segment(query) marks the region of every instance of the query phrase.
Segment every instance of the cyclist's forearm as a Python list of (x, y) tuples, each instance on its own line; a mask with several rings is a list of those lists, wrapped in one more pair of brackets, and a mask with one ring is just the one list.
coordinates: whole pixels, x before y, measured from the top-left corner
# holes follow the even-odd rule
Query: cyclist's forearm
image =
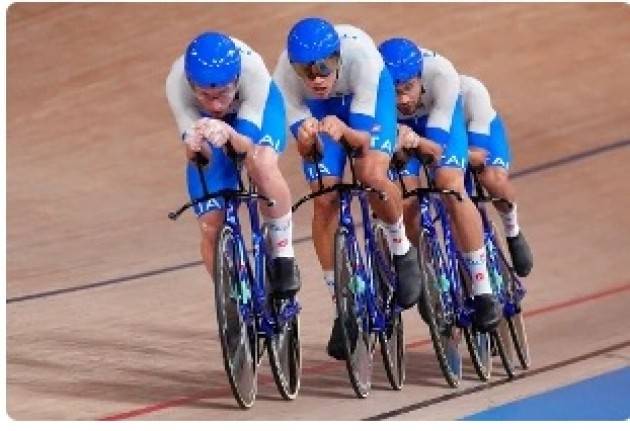
[(343, 133), (343, 137), (348, 143), (352, 148), (359, 149), (363, 149), (366, 151), (370, 148), (371, 140), (370, 134), (364, 131), (353, 129), (347, 125)]
[(247, 136), (241, 134), (232, 129), (229, 135), (229, 140), (233, 148), (237, 153), (241, 154), (245, 154), (249, 153), (252, 149), (254, 144), (251, 139)]
[(211, 150), (207, 144), (208, 143), (203, 143), (201, 146), (201, 150), (198, 152), (194, 151), (187, 145), (185, 146), (186, 158), (189, 160), (194, 161), (196, 158), (198, 153), (202, 154), (206, 159), (210, 161), (212, 156)]

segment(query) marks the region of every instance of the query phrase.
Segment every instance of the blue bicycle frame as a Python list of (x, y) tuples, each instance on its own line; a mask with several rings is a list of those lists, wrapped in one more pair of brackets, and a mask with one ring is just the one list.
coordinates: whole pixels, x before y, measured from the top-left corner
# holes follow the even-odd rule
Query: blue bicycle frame
[[(174, 220), (190, 207), (213, 198), (225, 198), (225, 224), (233, 231), (233, 252), (235, 268), (235, 280), (238, 280), (236, 294), (240, 298), (239, 305), (240, 314), (248, 326), (254, 325), (259, 335), (270, 337), (295, 316), (300, 310), (300, 306), (296, 299), (292, 298), (284, 302), (277, 316), (273, 315), (267, 305), (267, 294), (265, 288), (265, 267), (270, 258), (260, 224), (258, 208), (258, 200), (263, 199), (270, 206), (275, 205), (273, 201), (257, 193), (250, 180), (249, 190), (245, 191), (241, 176), (241, 163), (236, 162), (238, 176), (239, 189), (223, 189), (214, 193), (209, 193), (202, 170), (202, 164), (198, 160), (196, 164), (201, 179), (204, 196), (193, 200), (174, 213), (169, 213), (169, 218)], [(252, 245), (253, 271), (241, 227), (239, 215), (239, 209), (242, 202), (246, 203), (251, 227)]]
[[(452, 195), (461, 201), (461, 194), (452, 190), (442, 190), (435, 187), (430, 171), (422, 155), (418, 155), (426, 178), (428, 187), (420, 187), (412, 191), (407, 191), (399, 171), (398, 175), (403, 192), (403, 198), (417, 196), (420, 216), (420, 227), (424, 232), (433, 260), (438, 265), (433, 268), (438, 271), (436, 275), (440, 288), (440, 294), (446, 321), (453, 323), (459, 328), (469, 327), (472, 323), (472, 316), (474, 312), (471, 304), (465, 300), (459, 270), (461, 263), (461, 257), (454, 240), (446, 208), (440, 197), (434, 195)], [(440, 236), (435, 223), (440, 222), (444, 247), (443, 251), (440, 242)]]
[[(363, 186), (357, 182), (354, 166), (354, 157), (350, 149), (347, 153), (352, 174), (352, 184), (338, 183), (330, 187), (323, 187), (321, 170), (317, 162), (316, 166), (320, 189), (306, 196), (293, 205), (293, 211), (310, 199), (332, 192), (338, 192), (340, 197), (339, 225), (345, 233), (344, 239), (349, 255), (354, 275), (357, 279), (352, 280), (351, 287), (355, 294), (355, 315), (363, 315), (366, 310), (369, 318), (364, 324), (370, 327), (363, 328), (366, 332), (377, 333), (384, 331), (394, 314), (403, 310), (397, 305), (385, 304), (382, 310), (376, 304), (376, 290), (375, 269), (378, 269), (384, 278), (385, 283), (394, 291), (397, 285), (396, 275), (390, 266), (386, 264), (386, 260), (381, 251), (377, 246), (373, 233), (367, 193), (378, 193), (381, 198), (385, 198), (384, 193), (369, 187)], [(365, 243), (363, 253), (360, 250), (351, 208), (353, 198), (358, 198), (362, 217)]]
[[(509, 271), (510, 280), (503, 280), (502, 273), (500, 267), (502, 261), (505, 266), (509, 268), (508, 262), (501, 248), (499, 247), (494, 229), (483, 203), (495, 201), (501, 201), (512, 207), (512, 203), (506, 200), (498, 198), (492, 198), (485, 193), (474, 172), (470, 168), (466, 171), (465, 180), (465, 185), (468, 192), (479, 211), (481, 216), (484, 235), (484, 243), (487, 256), (488, 270), (493, 292), (502, 306), (504, 316), (509, 319), (520, 311), (520, 303), (527, 291), (518, 277), (516, 277), (511, 269)], [(507, 290), (505, 283), (513, 283), (514, 288), (511, 293)]]

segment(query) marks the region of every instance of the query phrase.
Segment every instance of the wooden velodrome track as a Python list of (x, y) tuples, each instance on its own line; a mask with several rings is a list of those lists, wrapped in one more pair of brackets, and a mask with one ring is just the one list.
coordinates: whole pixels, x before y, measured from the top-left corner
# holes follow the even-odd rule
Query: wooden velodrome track
[[(13, 4), (7, 15), (7, 410), (13, 419), (363, 419), (451, 419), (630, 364), (630, 173), (630, 9), (625, 5), (423, 4), (237, 4)], [(458, 391), (447, 388), (440, 374), (423, 325), (414, 310), (406, 314), (407, 382), (401, 393), (389, 390), (381, 363), (376, 361), (374, 390), (367, 400), (355, 400), (343, 363), (330, 360), (325, 353), (332, 313), (309, 237), (312, 207), (308, 205), (295, 216), (296, 247), (304, 283), (301, 294), (304, 371), (301, 394), (295, 403), (281, 401), (264, 360), (257, 403), (250, 411), (239, 411), (230, 393), (220, 357), (209, 277), (199, 262), (197, 225), (191, 215), (174, 224), (165, 215), (186, 199), (181, 145), (164, 96), (164, 80), (171, 64), (194, 35), (209, 28), (223, 30), (251, 44), (273, 69), (289, 28), (297, 18), (315, 14), (363, 28), (378, 42), (397, 33), (411, 37), (451, 59), (459, 71), (484, 80), (508, 126), (513, 149), (521, 222), (535, 253), (535, 269), (527, 281), (529, 292), (525, 305), (534, 366), (523, 378), (505, 385), (498, 366), (491, 386), (483, 390), (467, 361), (466, 378)], [(280, 163), (296, 199), (306, 191), (296, 150), (291, 145)]]

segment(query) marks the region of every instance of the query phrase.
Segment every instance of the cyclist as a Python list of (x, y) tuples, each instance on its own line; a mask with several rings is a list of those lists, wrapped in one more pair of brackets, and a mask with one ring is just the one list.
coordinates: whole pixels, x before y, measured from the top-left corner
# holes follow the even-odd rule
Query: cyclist
[[(370, 195), (370, 203), (377, 216), (386, 224), (388, 244), (394, 255), (394, 263), (399, 283), (397, 301), (404, 309), (415, 305), (420, 295), (419, 271), (417, 263), (417, 250), (407, 239), (402, 214), (402, 198), (398, 187), (386, 176), (395, 142), (395, 101), (394, 86), (372, 39), (364, 31), (349, 25), (333, 25), (322, 18), (310, 17), (298, 21), (288, 33), (287, 46), (280, 57), (273, 77), (282, 91), (287, 108), (287, 118), (290, 129), (297, 141), (297, 149), (303, 159), (304, 174), (312, 190), (318, 190), (317, 169), (314, 161), (316, 154), (325, 187), (339, 182), (343, 175), (346, 157), (342, 141), (359, 153), (356, 163), (358, 179), (363, 183), (387, 193), (386, 202)], [(338, 198), (334, 193), (315, 198), (312, 228), (315, 249), (324, 274), (324, 280), (332, 297), (334, 290), (333, 259), (333, 242), (339, 208)], [(328, 354), (337, 359), (344, 359), (341, 321), (335, 318), (327, 350)], [(318, 133), (322, 139), (322, 148), (316, 147)]]
[[(286, 146), (286, 113), (281, 93), (271, 77), (260, 55), (241, 41), (218, 32), (204, 32), (190, 42), (184, 54), (175, 61), (166, 80), (166, 95), (181, 135), (187, 159), (186, 174), (188, 190), (191, 199), (203, 197), (201, 181), (195, 162), (201, 153), (209, 162), (202, 171), (210, 193), (237, 186), (237, 170), (224, 148), (228, 142), (234, 151), (244, 157), (244, 163), (250, 177), (263, 194), (277, 202), (272, 208), (261, 204), (261, 211), (270, 228), (272, 261), (270, 267), (270, 277), (274, 294), (280, 297), (288, 297), (295, 294), (300, 286), (292, 242), (292, 219), (290, 190), (278, 167), (278, 158)], [(223, 199), (211, 199), (194, 206), (201, 233), (201, 254), (207, 270), (212, 277), (215, 239), (225, 217)]]
[[(480, 215), (465, 191), (464, 182), (464, 173), (468, 160), (468, 146), (463, 104), (460, 95), (460, 79), (453, 65), (445, 58), (427, 50), (420, 50), (411, 40), (392, 37), (379, 45), (379, 50), (394, 81), (396, 88), (400, 146), (420, 146), (422, 151), (429, 151), (434, 154), (439, 154), (434, 174), (436, 185), (441, 188), (457, 190), (462, 196), (464, 201), (460, 202), (450, 195), (444, 200), (452, 222), (454, 235), (471, 275), (475, 315), (475, 325), (482, 330), (488, 331), (495, 328), (501, 317), (497, 300), (493, 295), (488, 276)], [(405, 185), (410, 188), (417, 187), (419, 179), (419, 160), (411, 158), (403, 171)], [(417, 205), (406, 201), (406, 218), (407, 228), (412, 238), (418, 239)], [(435, 143), (441, 147), (436, 152)], [(419, 140), (418, 134), (426, 139)]]
[(478, 79), (465, 75), (460, 75), (461, 87), (467, 125), (470, 163), (475, 166), (485, 166), (479, 175), (479, 180), (492, 196), (505, 199), (513, 203), (512, 208), (502, 202), (493, 202), (502, 221), (510, 255), (516, 272), (521, 277), (526, 277), (530, 272), (533, 266), (533, 257), (531, 251), (518, 223), (515, 188), (509, 179), (508, 173), (511, 162), (511, 153), (502, 119), (494, 109), (487, 89)]

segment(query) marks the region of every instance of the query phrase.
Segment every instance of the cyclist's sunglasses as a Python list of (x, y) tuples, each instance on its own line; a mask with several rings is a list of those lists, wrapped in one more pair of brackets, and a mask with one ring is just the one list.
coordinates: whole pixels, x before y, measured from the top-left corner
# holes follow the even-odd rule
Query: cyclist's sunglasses
[(338, 52), (325, 59), (313, 62), (305, 63), (291, 63), (293, 68), (299, 76), (303, 79), (313, 80), (319, 77), (328, 77), (339, 69), (340, 61), (340, 56)]

